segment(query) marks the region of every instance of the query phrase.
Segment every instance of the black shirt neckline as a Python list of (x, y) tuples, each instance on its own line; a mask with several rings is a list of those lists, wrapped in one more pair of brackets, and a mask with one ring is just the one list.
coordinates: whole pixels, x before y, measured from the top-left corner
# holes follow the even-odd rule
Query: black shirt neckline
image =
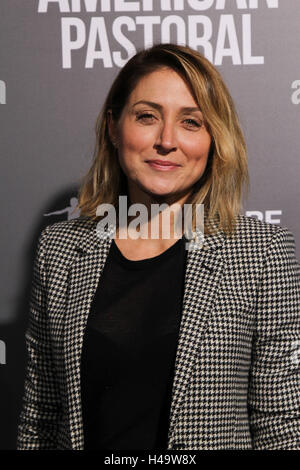
[(114, 258), (120, 263), (124, 266), (130, 269), (144, 269), (154, 265), (169, 257), (175, 255), (176, 252), (179, 251), (182, 246), (185, 239), (184, 235), (180, 238), (172, 245), (159, 255), (153, 257), (140, 260), (131, 260), (125, 257), (120, 250), (116, 244), (114, 239), (112, 239), (111, 249), (111, 253)]

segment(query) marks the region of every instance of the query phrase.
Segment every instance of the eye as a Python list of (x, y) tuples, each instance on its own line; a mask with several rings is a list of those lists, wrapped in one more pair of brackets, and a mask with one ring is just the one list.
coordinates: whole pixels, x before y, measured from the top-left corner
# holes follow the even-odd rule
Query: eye
[(142, 113), (137, 113), (136, 116), (136, 120), (146, 124), (150, 124), (155, 120), (155, 116), (153, 114), (146, 112)]
[(188, 118), (184, 120), (184, 124), (185, 122), (187, 125), (187, 127), (194, 128), (198, 128), (202, 127), (203, 123), (202, 121), (197, 121), (191, 118)]

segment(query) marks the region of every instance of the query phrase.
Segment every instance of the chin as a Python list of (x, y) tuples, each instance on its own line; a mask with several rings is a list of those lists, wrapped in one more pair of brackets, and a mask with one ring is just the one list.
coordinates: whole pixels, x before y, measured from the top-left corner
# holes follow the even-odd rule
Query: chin
[(151, 196), (158, 197), (166, 197), (171, 196), (174, 194), (176, 194), (176, 190), (175, 192), (174, 189), (172, 189), (164, 187), (165, 188), (157, 187), (143, 187), (142, 189), (148, 194)]

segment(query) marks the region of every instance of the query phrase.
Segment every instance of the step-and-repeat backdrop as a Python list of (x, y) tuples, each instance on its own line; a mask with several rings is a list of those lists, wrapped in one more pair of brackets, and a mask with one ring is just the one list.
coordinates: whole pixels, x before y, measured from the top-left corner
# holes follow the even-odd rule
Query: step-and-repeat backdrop
[(24, 332), (28, 318), (28, 301), (36, 243), (41, 230), (48, 224), (78, 216), (74, 210), (79, 181), (90, 165), (93, 151), (95, 121), (113, 79), (119, 70), (138, 49), (160, 42), (186, 44), (204, 53), (220, 70), (234, 98), (248, 145), (251, 182), (250, 195), (243, 208), (244, 213), (268, 222), (288, 227), (295, 234), (298, 256), (300, 252), (300, 221), (298, 208), (300, 192), (300, 161), (299, 154), (300, 130), (300, 0), (0, 0), (0, 100), (1, 132), (0, 146), (1, 162), (1, 283), (0, 338), (0, 449), (15, 449), (17, 423), (23, 390), (25, 359)]

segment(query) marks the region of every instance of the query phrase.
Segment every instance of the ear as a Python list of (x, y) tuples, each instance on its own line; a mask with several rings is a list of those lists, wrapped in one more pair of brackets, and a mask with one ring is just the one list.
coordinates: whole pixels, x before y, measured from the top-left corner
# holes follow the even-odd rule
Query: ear
[(113, 116), (112, 111), (110, 108), (107, 112), (107, 121), (109, 136), (112, 144), (115, 148), (117, 145), (117, 126), (115, 122)]

